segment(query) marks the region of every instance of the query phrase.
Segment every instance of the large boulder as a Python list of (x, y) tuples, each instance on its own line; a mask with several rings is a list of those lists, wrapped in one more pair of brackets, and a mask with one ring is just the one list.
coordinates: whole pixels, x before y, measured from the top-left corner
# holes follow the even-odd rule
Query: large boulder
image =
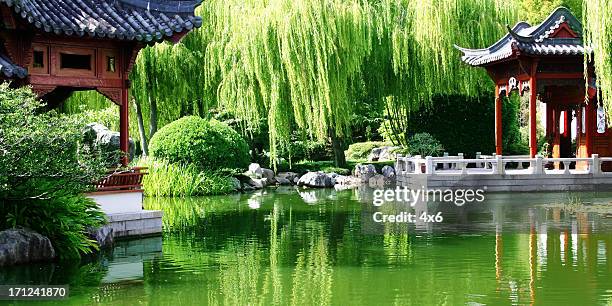
[[(99, 149), (104, 154), (108, 155), (108, 163), (117, 163), (121, 160), (118, 159), (119, 155), (115, 155), (120, 151), (120, 133), (109, 130), (107, 127), (98, 123), (90, 123), (83, 129), (84, 143)], [(131, 137), (129, 140), (129, 159), (133, 160), (135, 152), (135, 142)]]
[(391, 160), (395, 159), (395, 153), (392, 152), (400, 147), (394, 146), (384, 146), (382, 147), (378, 147), (373, 149), (368, 157), (369, 162), (376, 161), (382, 161)]
[(364, 164), (366, 165), (361, 164), (357, 164), (355, 167), (354, 173), (356, 177), (362, 180), (362, 182), (368, 182), (370, 178), (376, 175), (377, 173), (375, 166), (370, 164)]
[(317, 188), (333, 187), (332, 178), (323, 172), (308, 172), (301, 177), (298, 181), (298, 186), (303, 186)]
[(6, 266), (34, 262), (48, 261), (52, 260), (56, 257), (56, 253), (52, 245), (50, 240), (46, 237), (33, 231), (24, 229), (11, 229), (0, 232), (0, 266)]
[(353, 176), (344, 176), (340, 175), (335, 178), (336, 185), (341, 185), (350, 186), (357, 185), (361, 183), (360, 179), (357, 178)]
[(248, 175), (255, 178), (262, 178), (263, 176), (263, 168), (257, 163), (251, 163), (248, 168), (248, 170), (247, 175)]
[(92, 228), (88, 229), (88, 233), (91, 239), (95, 240), (98, 244), (100, 248), (106, 248), (111, 247), (114, 243), (114, 235), (112, 226), (108, 225), (105, 225), (99, 228)]
[(384, 177), (390, 180), (393, 180), (393, 182), (396, 178), (396, 173), (393, 167), (387, 165), (382, 168), (381, 172)]
[(276, 183), (274, 171), (270, 169), (262, 168), (262, 178), (266, 178), (269, 184), (273, 184)]

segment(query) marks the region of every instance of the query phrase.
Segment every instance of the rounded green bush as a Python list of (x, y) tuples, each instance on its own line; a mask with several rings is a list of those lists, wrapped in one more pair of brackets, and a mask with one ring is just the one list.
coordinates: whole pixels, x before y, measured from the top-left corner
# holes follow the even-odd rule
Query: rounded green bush
[(149, 147), (151, 156), (164, 159), (170, 162), (186, 165), (192, 165), (202, 170), (243, 169), (248, 166), (250, 159), (248, 146), (245, 140), (234, 130), (225, 124), (214, 120), (209, 121), (195, 116), (189, 116), (177, 120), (163, 127), (152, 137)]

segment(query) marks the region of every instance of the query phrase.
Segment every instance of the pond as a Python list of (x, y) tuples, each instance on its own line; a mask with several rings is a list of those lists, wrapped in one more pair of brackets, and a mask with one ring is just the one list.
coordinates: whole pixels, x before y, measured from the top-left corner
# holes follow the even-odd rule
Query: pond
[[(122, 305), (151, 304), (199, 305), (210, 304), (234, 304), (359, 305), (401, 304), (429, 305), (496, 304), (580, 305), (595, 304), (611, 305), (612, 300), (612, 220), (606, 212), (612, 198), (612, 194), (577, 193), (573, 194), (487, 194), (484, 202), (467, 204), (459, 207), (451, 203), (436, 203), (408, 208), (400, 203), (390, 203), (377, 207), (373, 205), (373, 191), (366, 188), (338, 191), (329, 189), (307, 191), (281, 187), (253, 194), (180, 199), (146, 198), (145, 208), (165, 210), (163, 236), (118, 242), (115, 247), (81, 263), (38, 264), (0, 270), (0, 284), (70, 284), (70, 304), (77, 305), (98, 303)], [(378, 223), (373, 221), (373, 214), (378, 211), (394, 214), (398, 206), (409, 211), (443, 212), (444, 222)]]

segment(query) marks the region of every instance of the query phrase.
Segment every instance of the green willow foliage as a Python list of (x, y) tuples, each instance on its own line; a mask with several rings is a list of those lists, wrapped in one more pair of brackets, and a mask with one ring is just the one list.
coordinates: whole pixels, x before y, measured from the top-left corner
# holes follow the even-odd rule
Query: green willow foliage
[(612, 114), (612, 1), (608, 0), (589, 0), (583, 2), (583, 20), (585, 31), (585, 45), (592, 46), (593, 52), (585, 60), (586, 65), (591, 59), (595, 64), (595, 73), (597, 77), (597, 82), (600, 97), (608, 114)]
[(471, 47), (482, 47), (494, 42), (504, 31), (505, 24), (513, 24), (517, 19), (515, 6), (507, 1), (497, 0), (308, 0), (211, 0), (203, 3), (198, 12), (205, 21), (203, 27), (190, 34), (178, 45), (163, 44), (143, 50), (139, 56), (132, 76), (134, 97), (144, 104), (152, 99), (174, 119), (186, 110), (176, 106), (179, 99), (193, 102), (190, 112), (204, 114), (211, 104), (227, 108), (250, 127), (259, 123), (262, 118), (268, 121), (272, 155), (288, 141), (291, 131), (297, 127), (314, 139), (323, 140), (333, 133), (339, 136), (348, 135), (354, 99), (368, 87), (368, 94), (380, 98), (393, 96), (390, 113), (398, 122), (427, 102), (433, 94), (458, 92), (474, 96), (490, 82), (483, 71), (463, 65), (453, 44)]

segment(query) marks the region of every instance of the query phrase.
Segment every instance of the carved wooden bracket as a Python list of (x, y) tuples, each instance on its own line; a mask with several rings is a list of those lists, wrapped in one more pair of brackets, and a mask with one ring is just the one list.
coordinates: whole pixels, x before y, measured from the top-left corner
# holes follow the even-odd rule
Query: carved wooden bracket
[(121, 89), (119, 88), (96, 88), (97, 91), (109, 99), (113, 102), (118, 105), (122, 105), (121, 96)]

